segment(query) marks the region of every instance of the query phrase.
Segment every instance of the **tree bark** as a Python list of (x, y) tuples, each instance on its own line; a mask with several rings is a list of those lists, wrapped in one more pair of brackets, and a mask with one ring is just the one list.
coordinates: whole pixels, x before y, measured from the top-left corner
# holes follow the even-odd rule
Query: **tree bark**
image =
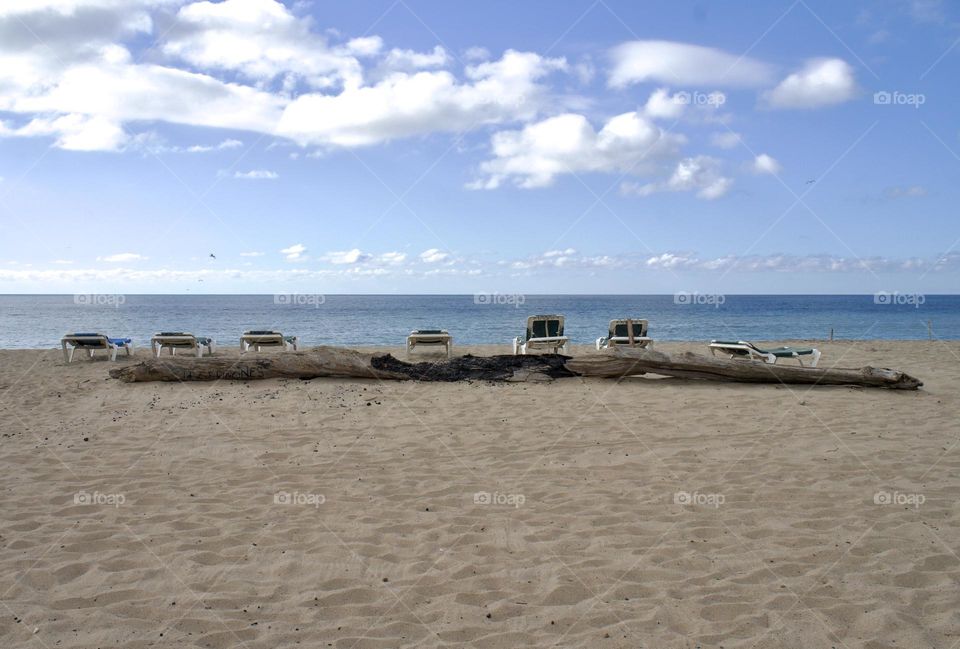
[(200, 359), (189, 357), (154, 359), (110, 371), (110, 376), (125, 382), (166, 381), (249, 380), (275, 378), (311, 379), (321, 377), (370, 378), (389, 380), (453, 381), (461, 380), (543, 381), (572, 376), (617, 378), (652, 373), (680, 378), (754, 383), (840, 385), (851, 385), (897, 389), (917, 389), (923, 382), (900, 371), (869, 367), (857, 369), (813, 368), (790, 365), (771, 365), (754, 361), (721, 359), (694, 354), (689, 352), (673, 355), (642, 348), (621, 349), (575, 358), (554, 354), (480, 357), (465, 356), (434, 363), (405, 363), (388, 354), (371, 354), (335, 347), (318, 347), (308, 351), (262, 356), (249, 355), (238, 358), (208, 357)]
[(755, 383), (809, 384), (824, 385), (851, 385), (897, 389), (917, 389), (923, 385), (921, 381), (905, 373), (895, 370), (867, 366), (862, 368), (813, 368), (790, 364), (769, 364), (757, 361), (735, 359), (731, 360), (685, 352), (673, 355), (642, 348), (627, 349), (621, 348), (602, 355), (591, 355), (571, 359), (565, 364), (568, 369), (581, 376), (616, 378), (646, 373), (651, 373), (680, 378)]

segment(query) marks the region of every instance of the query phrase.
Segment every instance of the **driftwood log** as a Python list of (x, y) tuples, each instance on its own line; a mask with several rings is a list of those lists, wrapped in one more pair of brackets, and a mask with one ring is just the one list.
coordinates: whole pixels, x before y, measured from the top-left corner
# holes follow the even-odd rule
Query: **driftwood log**
[(544, 381), (566, 377), (599, 377), (616, 379), (649, 373), (680, 378), (755, 383), (834, 385), (850, 385), (899, 389), (916, 389), (923, 385), (918, 379), (897, 370), (868, 367), (854, 369), (801, 367), (794, 365), (773, 365), (747, 360), (726, 360), (687, 352), (673, 355), (646, 349), (618, 349), (576, 358), (554, 354), (475, 357), (470, 355), (432, 363), (405, 363), (388, 354), (372, 354), (334, 347), (318, 347), (308, 351), (262, 356), (249, 355), (239, 358), (209, 357), (205, 358), (175, 357), (151, 360), (110, 371), (110, 376), (125, 382), (169, 381), (246, 380), (277, 378), (311, 379), (325, 377), (368, 378), (387, 380), (456, 381), (469, 379), (501, 381)]

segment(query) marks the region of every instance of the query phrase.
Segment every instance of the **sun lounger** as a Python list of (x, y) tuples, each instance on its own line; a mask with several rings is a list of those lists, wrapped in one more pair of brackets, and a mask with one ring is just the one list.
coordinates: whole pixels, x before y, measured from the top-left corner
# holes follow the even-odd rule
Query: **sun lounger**
[(159, 358), (164, 347), (169, 349), (171, 355), (175, 355), (177, 349), (187, 349), (194, 350), (195, 356), (201, 359), (205, 348), (212, 355), (215, 350), (215, 343), (211, 338), (194, 336), (193, 334), (184, 332), (162, 332), (154, 335), (151, 339), (151, 347), (154, 355)]
[(437, 330), (418, 329), (411, 332), (406, 338), (408, 355), (413, 351), (416, 346), (441, 346), (445, 348), (447, 358), (451, 355), (453, 337), (445, 330), (435, 329)]
[(525, 338), (518, 337), (513, 340), (513, 354), (525, 354), (529, 351), (540, 349), (552, 349), (554, 353), (564, 353), (568, 337), (564, 336), (564, 315), (537, 315), (528, 317)]
[(241, 338), (241, 353), (248, 351), (251, 347), (255, 347), (258, 352), (264, 347), (282, 347), (286, 350), (292, 349), (297, 351), (298, 347), (298, 338), (295, 336), (285, 336), (280, 332), (265, 330), (253, 330), (244, 332)]
[(74, 351), (79, 348), (87, 351), (90, 358), (93, 358), (95, 350), (101, 349), (109, 351), (111, 361), (115, 361), (119, 350), (125, 348), (127, 356), (131, 356), (132, 342), (131, 338), (111, 338), (101, 333), (74, 333), (65, 335), (61, 340), (62, 347), (66, 363), (72, 362)]
[(633, 345), (639, 347), (646, 347), (652, 345), (653, 341), (647, 335), (648, 321), (641, 319), (616, 319), (609, 322), (608, 336), (598, 338), (596, 342), (596, 349), (599, 350), (620, 345), (630, 345), (631, 341), (630, 330), (632, 323)]
[(731, 358), (736, 357), (743, 357), (753, 360), (760, 360), (764, 362), (774, 364), (781, 358), (794, 358), (803, 366), (802, 356), (811, 356), (809, 367), (816, 367), (821, 355), (818, 349), (806, 347), (790, 347), (786, 346), (774, 348), (760, 348), (747, 341), (724, 341), (714, 340), (708, 345), (713, 355), (718, 351), (729, 354)]

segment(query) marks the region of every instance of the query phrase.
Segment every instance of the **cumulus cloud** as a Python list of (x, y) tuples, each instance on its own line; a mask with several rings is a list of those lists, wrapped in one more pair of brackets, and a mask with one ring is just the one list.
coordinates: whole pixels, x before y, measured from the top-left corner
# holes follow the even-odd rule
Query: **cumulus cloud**
[(307, 250), (306, 246), (298, 243), (286, 248), (280, 250), (280, 253), (284, 255), (287, 261), (300, 261), (306, 258), (305, 254)]
[(260, 169), (256, 169), (242, 172), (240, 171), (235, 172), (233, 177), (238, 179), (257, 180), (274, 180), (280, 177), (275, 171)]
[(235, 139), (226, 139), (215, 145), (195, 145), (187, 147), (184, 150), (189, 153), (199, 153), (222, 150), (226, 150), (238, 148), (243, 145), (242, 141)]
[(442, 67), (448, 63), (450, 58), (445, 49), (438, 45), (430, 52), (420, 52), (404, 49), (391, 49), (384, 59), (383, 64), (386, 68), (393, 70), (415, 70)]
[(709, 140), (712, 145), (718, 148), (725, 149), (732, 149), (737, 147), (741, 142), (741, 135), (738, 133), (730, 131), (726, 131), (724, 132), (718, 132), (711, 135)]
[(719, 49), (678, 42), (654, 40), (640, 40), (623, 43), (611, 51), (612, 67), (608, 81), (610, 86), (618, 88), (636, 83), (653, 82), (701, 87), (706, 86), (756, 87), (765, 85), (773, 78), (774, 68), (770, 65), (745, 56), (737, 56)]
[(405, 253), (397, 252), (388, 252), (384, 253), (378, 258), (381, 262), (389, 264), (398, 264), (402, 263), (406, 260), (407, 256)]
[(264, 82), (280, 79), (285, 87), (291, 88), (299, 81), (318, 88), (329, 88), (342, 84), (352, 88), (363, 83), (362, 67), (355, 54), (374, 54), (382, 47), (379, 39), (361, 41), (351, 46), (333, 48), (319, 35), (311, 32), (309, 20), (296, 17), (278, 0), (225, 0), (221, 2), (194, 2), (181, 8), (166, 35), (162, 50), (167, 56), (178, 58), (200, 69), (215, 69), (236, 72), (253, 81)]
[(116, 263), (123, 263), (137, 261), (143, 261), (148, 259), (148, 257), (135, 253), (128, 253), (119, 253), (102, 257), (97, 257), (97, 261)]
[(12, 128), (0, 121), (0, 136), (17, 137), (52, 136), (56, 138), (55, 146), (64, 150), (81, 151), (117, 151), (122, 149), (128, 140), (128, 136), (118, 124), (105, 118), (80, 114), (69, 114), (58, 117), (36, 117), (20, 127)]
[(664, 133), (646, 117), (637, 112), (629, 112), (610, 118), (598, 132), (583, 115), (566, 113), (531, 124), (518, 131), (504, 131), (496, 133), (492, 139), (493, 159), (483, 162), (480, 167), (482, 177), (467, 186), (473, 189), (495, 189), (506, 180), (511, 180), (522, 188), (534, 188), (550, 186), (558, 175), (570, 173), (597, 172), (650, 172), (650, 166), (642, 164), (673, 153), (682, 141), (680, 137)]
[(774, 108), (817, 108), (841, 103), (851, 100), (857, 95), (858, 91), (853, 68), (840, 58), (820, 58), (808, 61), (802, 69), (789, 75), (774, 88), (764, 94), (765, 103)]
[(359, 249), (355, 248), (347, 251), (337, 251), (328, 253), (325, 257), (325, 260), (333, 264), (341, 265), (361, 263), (372, 259), (372, 255), (363, 252)]
[(765, 153), (762, 153), (756, 156), (751, 166), (752, 171), (757, 174), (778, 174), (781, 170), (781, 166), (779, 162), (771, 156)]
[(536, 54), (508, 50), (501, 59), (468, 66), (465, 73), (469, 81), (462, 83), (446, 70), (390, 74), (375, 85), (348, 88), (338, 95), (307, 93), (295, 98), (285, 109), (277, 128), (277, 133), (303, 144), (334, 145), (348, 147), (365, 146), (398, 138), (434, 132), (464, 130), (478, 125), (528, 118), (536, 114), (547, 91), (537, 82), (552, 71), (566, 68), (565, 60), (544, 58)]
[(870, 257), (861, 259), (826, 255), (796, 255), (784, 254), (710, 257), (703, 259), (691, 253), (665, 253), (649, 257), (644, 264), (647, 268), (676, 271), (697, 271), (778, 272), (825, 272), (838, 273), (861, 272), (934, 272), (960, 269), (960, 254), (952, 253), (929, 259), (913, 258)]
[(723, 175), (720, 161), (709, 156), (700, 155), (683, 159), (678, 162), (670, 176), (664, 180), (644, 184), (632, 183), (624, 183), (621, 188), (623, 193), (647, 196), (660, 192), (695, 192), (698, 197), (707, 200), (717, 199), (727, 193), (733, 183), (732, 179)]
[(239, 253), (241, 257), (260, 257), (264, 256), (265, 253), (256, 251), (252, 251), (248, 252), (243, 252)]
[(436, 263), (444, 261), (448, 259), (449, 253), (444, 252), (436, 248), (432, 248), (422, 252), (419, 256), (420, 260), (425, 263)]
[(669, 89), (661, 88), (654, 91), (648, 99), (644, 107), (644, 113), (652, 118), (676, 119), (684, 112), (685, 104), (682, 100), (683, 96), (675, 93), (671, 95)]

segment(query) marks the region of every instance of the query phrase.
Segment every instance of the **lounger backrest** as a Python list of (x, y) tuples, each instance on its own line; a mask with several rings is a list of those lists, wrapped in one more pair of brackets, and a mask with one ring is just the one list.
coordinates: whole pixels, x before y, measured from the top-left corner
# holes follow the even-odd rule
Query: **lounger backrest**
[[(629, 338), (630, 334), (628, 330), (627, 320), (624, 319), (610, 321), (609, 337), (618, 337)], [(632, 319), (634, 337), (646, 337), (648, 329), (648, 321), (640, 319)]]
[(526, 336), (528, 340), (532, 338), (546, 338), (563, 336), (564, 326), (564, 317), (556, 315), (539, 315), (537, 316), (530, 316), (528, 319)]
[[(75, 347), (91, 347), (106, 348), (109, 338), (105, 334), (97, 333), (73, 333), (64, 337), (70, 339), (68, 342)], [(82, 338), (82, 340), (74, 340), (77, 338)]]

